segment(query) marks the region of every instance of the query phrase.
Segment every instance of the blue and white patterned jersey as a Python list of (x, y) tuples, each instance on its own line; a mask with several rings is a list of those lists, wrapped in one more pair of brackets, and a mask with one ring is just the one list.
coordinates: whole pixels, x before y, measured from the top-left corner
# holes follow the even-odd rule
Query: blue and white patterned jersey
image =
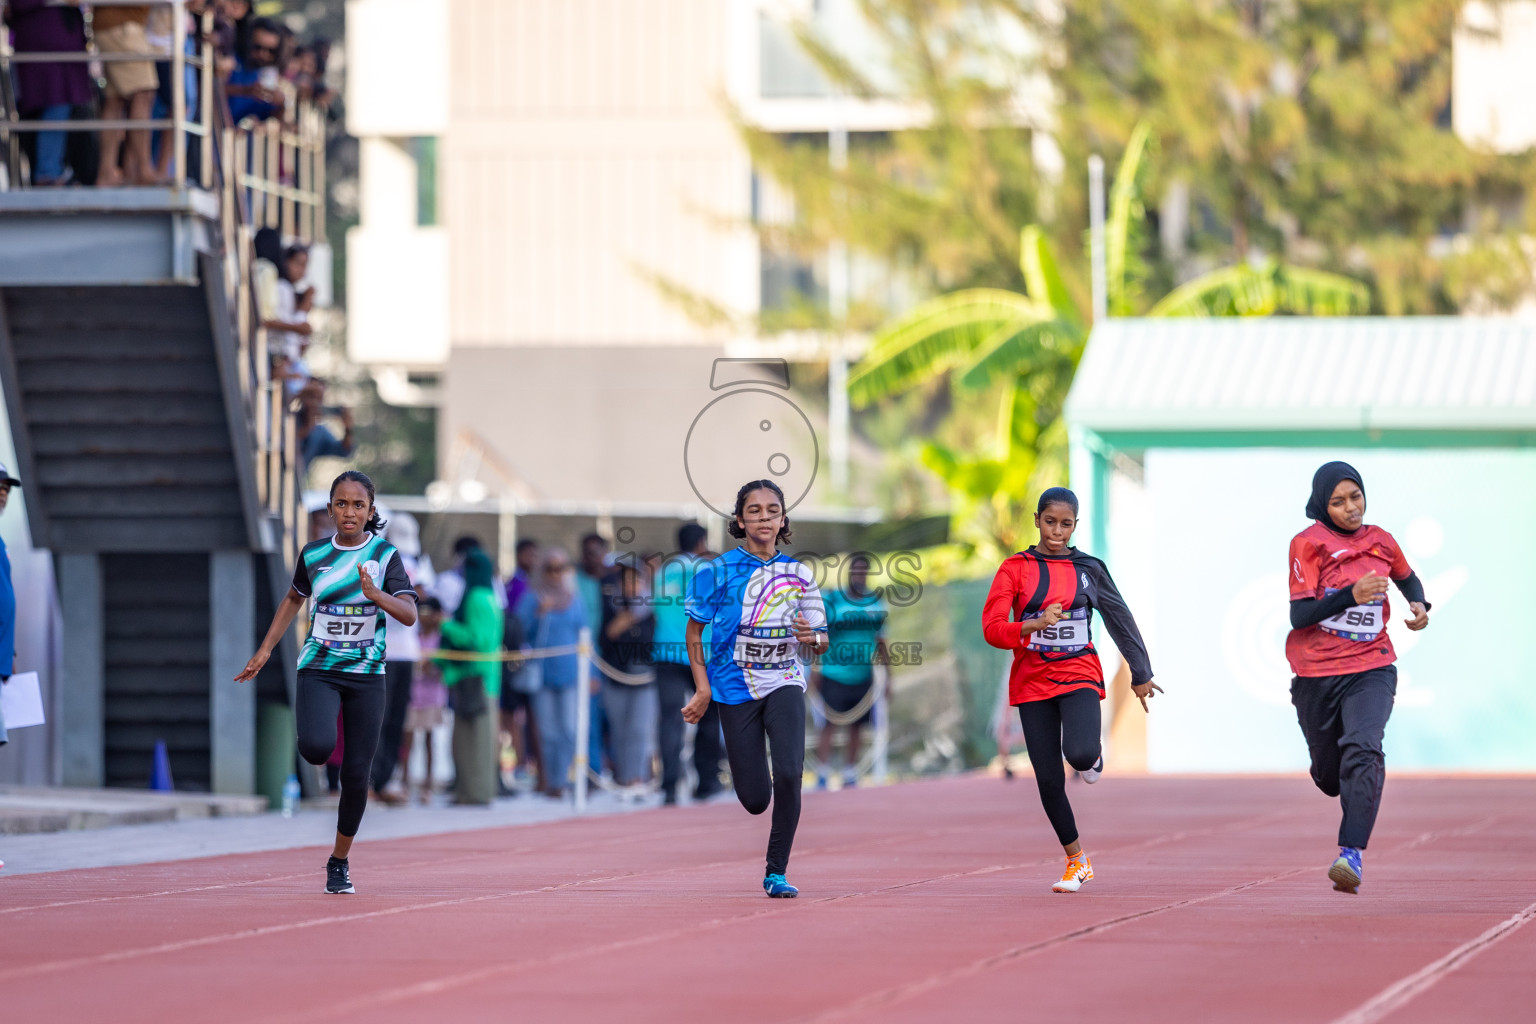
[(786, 686), (807, 686), (797, 655), (798, 645), (792, 627), (797, 614), (818, 632), (826, 633), (826, 617), (820, 592), (810, 568), (779, 551), (766, 562), (740, 546), (696, 568), (685, 607), (691, 620), (711, 625), (707, 667), (714, 701), (727, 704), (739, 704), (765, 697), (771, 691)]

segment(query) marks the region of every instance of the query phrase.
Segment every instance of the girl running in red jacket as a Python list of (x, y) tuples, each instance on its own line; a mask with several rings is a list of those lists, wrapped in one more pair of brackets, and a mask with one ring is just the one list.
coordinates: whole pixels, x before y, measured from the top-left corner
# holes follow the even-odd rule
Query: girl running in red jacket
[(1041, 541), (1004, 561), (994, 579), (983, 612), (984, 636), (990, 645), (1013, 651), (1009, 701), (1018, 707), (1028, 752), (1044, 809), (1067, 855), (1066, 870), (1052, 891), (1073, 893), (1094, 876), (1089, 858), (1083, 850), (1065, 788), (1064, 757), (1088, 783), (1097, 782), (1103, 769), (1100, 702), (1105, 696), (1103, 672), (1091, 639), (1091, 613), (1097, 609), (1130, 668), (1133, 691), (1145, 710), (1147, 699), (1162, 689), (1155, 684), (1143, 640), (1104, 563), (1070, 546), (1080, 506), (1073, 491), (1055, 486), (1041, 494), (1034, 519)]

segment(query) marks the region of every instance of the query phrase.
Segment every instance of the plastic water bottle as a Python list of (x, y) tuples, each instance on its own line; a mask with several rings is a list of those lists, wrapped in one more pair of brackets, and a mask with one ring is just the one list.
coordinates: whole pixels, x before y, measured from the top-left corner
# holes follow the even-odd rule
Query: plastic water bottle
[(282, 816), (288, 818), (293, 816), (297, 807), (301, 794), (300, 784), (295, 774), (290, 774), (283, 788), (282, 803)]

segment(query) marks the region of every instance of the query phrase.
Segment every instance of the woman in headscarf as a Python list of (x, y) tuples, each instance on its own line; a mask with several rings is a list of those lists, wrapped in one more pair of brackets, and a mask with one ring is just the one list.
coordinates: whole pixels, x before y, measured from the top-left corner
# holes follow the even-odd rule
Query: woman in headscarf
[(1132, 616), (1102, 561), (1079, 551), (1069, 543), (1078, 524), (1079, 502), (1073, 491), (1055, 486), (1041, 493), (1035, 517), (1040, 542), (1004, 560), (994, 579), (983, 609), (983, 633), (989, 645), (1014, 652), (1009, 682), (1009, 703), (1016, 705), (1042, 804), (1067, 858), (1064, 874), (1051, 888), (1056, 892), (1075, 892), (1095, 874), (1083, 848), (1065, 787), (1064, 758), (1089, 784), (1097, 781), (1103, 770), (1100, 703), (1106, 695), (1103, 671), (1091, 638), (1091, 614), (1097, 610), (1130, 670), (1132, 690), (1143, 706), (1161, 687), (1154, 683), (1147, 651)]
[[(569, 778), (576, 743), (577, 693), (578, 655), (570, 653), (534, 660), (529, 669), (538, 686), (530, 686), (533, 711), (540, 742), (546, 796), (563, 799), (570, 783)], [(575, 646), (581, 629), (589, 626), (585, 605), (578, 599), (569, 556), (561, 549), (551, 547), (543, 552), (536, 577), (515, 610), (524, 627), (524, 635), (534, 649)]]
[(1387, 593), (1389, 576), (1408, 600), (1411, 617), (1404, 620), (1410, 631), (1426, 628), (1429, 608), (1422, 586), (1392, 535), (1381, 528), (1363, 523), (1366, 502), (1361, 473), (1345, 462), (1329, 462), (1317, 470), (1305, 514), (1316, 522), (1294, 537), (1290, 545), (1290, 630), (1285, 651), (1295, 676), (1290, 691), (1309, 748), (1313, 781), (1326, 795), (1341, 797), (1342, 820), (1338, 836), (1340, 852), (1327, 873), (1337, 891), (1357, 893), (1363, 873), (1361, 858), (1377, 816), (1385, 774), (1382, 738), (1394, 701), (1396, 685), (1395, 654), (1386, 626), (1390, 614)]
[(454, 722), (452, 740), (456, 777), (454, 803), (489, 805), (495, 797), (498, 753), (497, 715), (492, 712), (498, 703), (502, 669), (495, 655), (501, 651), (504, 618), (493, 592), (494, 572), (488, 556), (478, 547), (468, 552), (463, 563), (465, 595), (453, 617), (442, 622), (441, 634), (445, 644), (454, 650), (486, 656), (479, 660), (446, 660), (443, 681), (453, 689)]

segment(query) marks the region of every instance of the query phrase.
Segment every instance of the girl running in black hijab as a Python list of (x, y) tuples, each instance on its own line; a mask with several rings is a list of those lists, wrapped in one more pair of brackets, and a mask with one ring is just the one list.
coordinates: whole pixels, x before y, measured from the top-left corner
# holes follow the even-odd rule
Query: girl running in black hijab
[(1312, 779), (1325, 794), (1342, 798), (1342, 820), (1338, 836), (1340, 851), (1328, 872), (1336, 890), (1356, 894), (1363, 875), (1362, 856), (1377, 816), (1385, 775), (1382, 740), (1396, 692), (1395, 653), (1386, 629), (1390, 613), (1387, 594), (1389, 576), (1408, 600), (1411, 616), (1403, 621), (1411, 631), (1426, 628), (1429, 608), (1422, 586), (1392, 535), (1378, 526), (1362, 524), (1366, 503), (1361, 474), (1345, 462), (1329, 462), (1317, 470), (1305, 514), (1316, 522), (1293, 538), (1290, 547), (1290, 616), (1292, 628), (1285, 647), (1294, 676), (1290, 695), (1310, 751)]

